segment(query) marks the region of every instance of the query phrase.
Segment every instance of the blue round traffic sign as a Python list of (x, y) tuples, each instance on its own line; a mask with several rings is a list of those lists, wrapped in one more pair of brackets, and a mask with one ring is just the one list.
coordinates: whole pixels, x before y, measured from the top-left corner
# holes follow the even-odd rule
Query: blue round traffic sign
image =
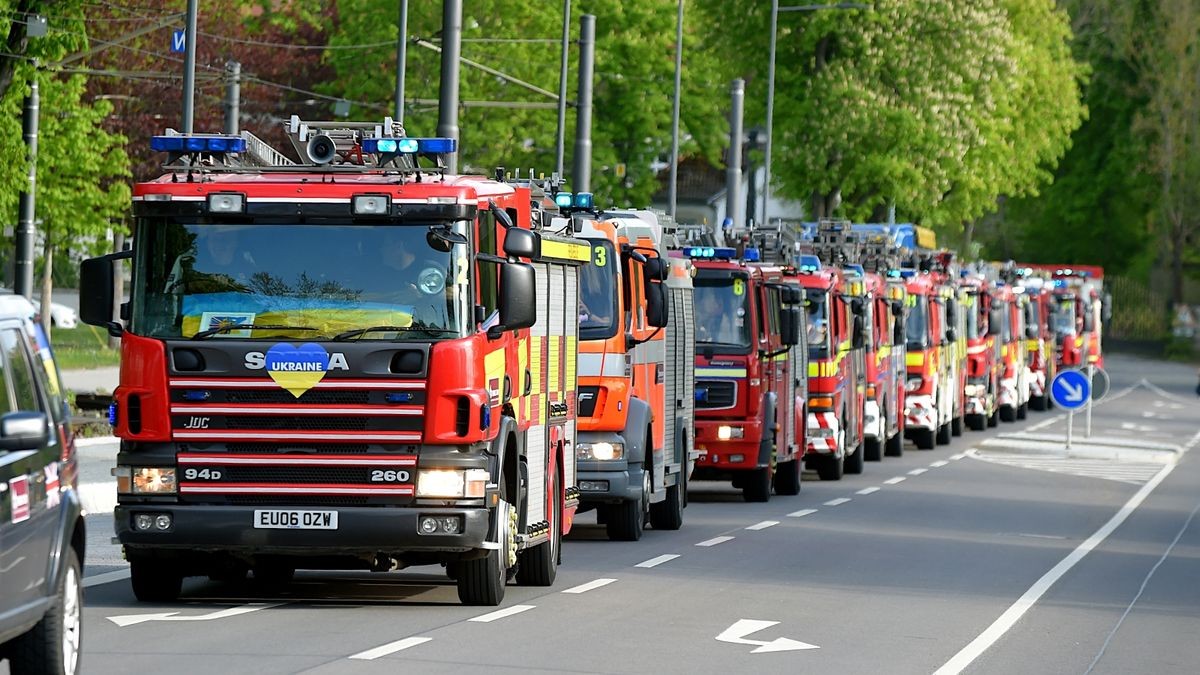
[(1089, 399), (1091, 394), (1089, 380), (1086, 374), (1079, 370), (1070, 369), (1059, 372), (1051, 382), (1051, 394), (1056, 404), (1067, 410), (1073, 410), (1083, 407)]

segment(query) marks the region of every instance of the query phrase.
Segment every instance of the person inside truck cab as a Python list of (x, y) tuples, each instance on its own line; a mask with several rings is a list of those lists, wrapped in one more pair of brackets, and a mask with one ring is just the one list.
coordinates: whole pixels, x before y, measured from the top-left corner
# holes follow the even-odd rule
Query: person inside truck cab
[(613, 312), (613, 300), (609, 287), (605, 282), (604, 269), (594, 264), (583, 266), (580, 283), (580, 296), (579, 317), (580, 327), (584, 328), (597, 327), (605, 327), (611, 324)]
[(414, 320), (432, 325), (442, 325), (446, 306), (446, 282), (447, 258), (444, 253), (441, 260), (437, 259), (438, 254), (426, 245), (424, 239), (414, 240), (404, 235), (413, 228), (396, 228), (385, 231), (380, 248), (381, 276), (385, 278), (389, 297), (395, 302), (413, 307)]
[(699, 287), (695, 293), (698, 297), (696, 322), (698, 341), (731, 344), (742, 344), (743, 340), (741, 326), (743, 311), (729, 293), (728, 288), (714, 287)]
[(194, 294), (240, 291), (247, 291), (257, 266), (251, 253), (243, 248), (237, 230), (226, 226), (211, 225), (198, 232), (197, 241), (189, 251), (177, 257), (168, 280), (167, 292)]

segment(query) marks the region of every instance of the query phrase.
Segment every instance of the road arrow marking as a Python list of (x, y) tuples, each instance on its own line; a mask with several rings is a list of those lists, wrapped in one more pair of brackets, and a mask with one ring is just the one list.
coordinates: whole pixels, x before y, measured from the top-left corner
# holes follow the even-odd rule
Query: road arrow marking
[(148, 613), (144, 614), (113, 616), (107, 618), (120, 627), (124, 627), (152, 621), (207, 621), (233, 617), (261, 610), (280, 606), (287, 603), (253, 603), (246, 605), (219, 610), (202, 615), (179, 615), (179, 612)]
[(819, 646), (787, 638), (781, 637), (771, 641), (765, 641), (746, 639), (746, 636), (778, 624), (778, 621), (770, 621), (747, 619), (739, 619), (730, 627), (718, 635), (715, 639), (724, 642), (738, 644), (754, 645), (758, 646), (750, 653), (765, 653), (798, 650), (819, 649)]

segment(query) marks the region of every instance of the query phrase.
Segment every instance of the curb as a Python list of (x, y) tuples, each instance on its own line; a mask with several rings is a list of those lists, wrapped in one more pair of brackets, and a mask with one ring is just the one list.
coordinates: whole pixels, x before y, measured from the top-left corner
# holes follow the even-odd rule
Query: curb
[(1069, 452), (1063, 440), (1049, 441), (1035, 439), (1010, 437), (987, 439), (978, 444), (981, 449), (1016, 452), (1034, 455), (1067, 459), (1101, 459), (1123, 461), (1169, 464), (1176, 462), (1182, 453), (1182, 449), (1177, 446), (1135, 447), (1123, 447), (1094, 443), (1073, 443)]

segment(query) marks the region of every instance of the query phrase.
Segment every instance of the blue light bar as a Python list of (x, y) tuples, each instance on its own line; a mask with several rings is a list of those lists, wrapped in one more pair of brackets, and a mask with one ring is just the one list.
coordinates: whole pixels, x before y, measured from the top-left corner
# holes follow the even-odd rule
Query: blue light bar
[(906, 268), (899, 270), (899, 277), (907, 279), (915, 277), (917, 273), (915, 269)]
[(843, 267), (844, 270), (856, 273), (860, 275), (865, 275), (865, 271), (862, 265), (858, 264), (848, 264)]
[(761, 259), (760, 252), (757, 248), (745, 248), (743, 255), (743, 260), (747, 262), (756, 262)]
[(435, 137), (433, 138), (422, 138), (416, 139), (419, 145), (419, 152), (433, 154), (447, 154), (457, 152), (457, 143), (456, 139), (444, 137)]
[(456, 140), (451, 138), (407, 138), (379, 137), (381, 138), (367, 138), (362, 141), (363, 152), (370, 154), (448, 154), (456, 151)]
[(560, 192), (555, 194), (554, 199), (556, 205), (561, 208), (570, 208), (574, 201), (573, 196), (568, 192)]
[(890, 278), (901, 278), (901, 270), (897, 269), (889, 269), (887, 272), (887, 276)]
[(153, 136), (150, 143), (152, 151), (182, 153), (186, 152), (237, 153), (246, 152), (246, 141), (239, 136), (198, 135), (186, 136), (177, 135), (175, 136)]
[(728, 247), (685, 247), (683, 250), (683, 255), (688, 258), (707, 259), (733, 259), (736, 255), (736, 250)]
[(801, 272), (814, 272), (818, 271), (822, 268), (822, 264), (818, 256), (809, 254), (799, 256), (799, 263), (798, 267)]
[(576, 208), (585, 209), (590, 209), (593, 207), (594, 197), (592, 193), (588, 192), (582, 192), (574, 194), (574, 202), (573, 206)]

